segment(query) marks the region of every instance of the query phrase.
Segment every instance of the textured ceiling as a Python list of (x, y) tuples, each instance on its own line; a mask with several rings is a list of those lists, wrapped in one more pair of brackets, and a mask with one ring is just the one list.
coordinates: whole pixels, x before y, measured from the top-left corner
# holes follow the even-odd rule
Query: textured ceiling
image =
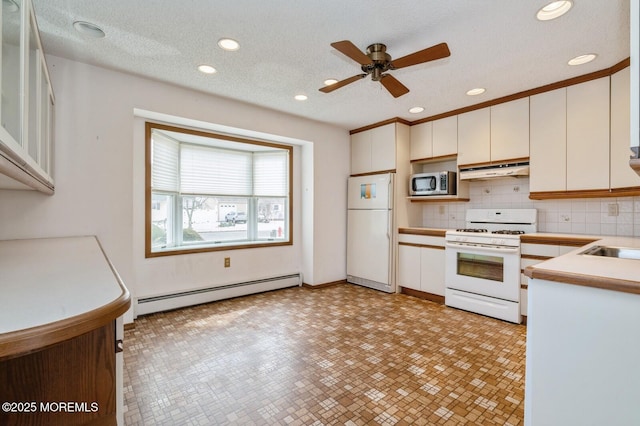
[[(147, 77), (352, 129), (398, 116), (411, 121), (610, 67), (629, 56), (629, 0), (574, 0), (574, 6), (567, 15), (553, 21), (541, 22), (535, 19), (535, 12), (547, 2), (539, 0), (416, 0), (394, 1), (364, 0), (183, 0), (33, 0), (45, 51), (50, 54)], [(330, 42), (349, 39), (363, 51), (372, 43), (384, 43), (394, 59), (442, 42), (447, 42), (452, 54), (449, 58), (392, 71), (393, 75), (411, 90), (396, 100), (380, 84), (367, 78), (327, 94), (318, 91), (326, 78), (343, 79), (360, 73), (359, 65), (331, 48)], [(91, 39), (76, 33), (71, 24), (78, 20), (93, 22), (105, 31), (106, 38)], [(569, 67), (566, 60), (584, 53), (598, 53), (598, 58), (592, 63), (577, 67)], [(215, 43), (224, 36), (240, 41), (241, 49), (235, 52), (224, 52)], [(218, 69), (215, 75), (203, 75), (195, 67), (204, 62)], [(475, 87), (487, 88), (485, 94), (470, 98), (464, 92)], [(421, 114), (410, 114), (407, 109), (417, 105), (426, 108)], [(293, 95), (308, 94), (307, 102), (294, 101)]]

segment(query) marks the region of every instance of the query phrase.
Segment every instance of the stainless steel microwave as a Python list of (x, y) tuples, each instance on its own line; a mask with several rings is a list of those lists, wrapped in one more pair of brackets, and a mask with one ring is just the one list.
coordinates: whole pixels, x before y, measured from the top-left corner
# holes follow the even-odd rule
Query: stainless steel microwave
[(411, 175), (409, 188), (411, 196), (438, 195), (456, 195), (456, 172), (450, 171), (442, 171), (444, 172), (423, 173)]

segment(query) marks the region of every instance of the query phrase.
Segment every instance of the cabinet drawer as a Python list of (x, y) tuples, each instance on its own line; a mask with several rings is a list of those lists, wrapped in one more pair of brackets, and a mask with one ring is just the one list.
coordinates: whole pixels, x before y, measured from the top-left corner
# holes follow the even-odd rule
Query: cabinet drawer
[(426, 236), (406, 234), (400, 234), (398, 238), (399, 243), (429, 246), (436, 246), (444, 248), (445, 243), (445, 239), (442, 237)]

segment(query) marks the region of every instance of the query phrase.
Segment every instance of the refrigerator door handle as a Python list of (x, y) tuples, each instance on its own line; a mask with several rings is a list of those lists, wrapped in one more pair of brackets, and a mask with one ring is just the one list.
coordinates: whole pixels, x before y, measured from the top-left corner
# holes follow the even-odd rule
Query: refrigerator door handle
[(392, 216), (390, 213), (390, 211), (387, 211), (387, 237), (391, 242), (392, 230)]

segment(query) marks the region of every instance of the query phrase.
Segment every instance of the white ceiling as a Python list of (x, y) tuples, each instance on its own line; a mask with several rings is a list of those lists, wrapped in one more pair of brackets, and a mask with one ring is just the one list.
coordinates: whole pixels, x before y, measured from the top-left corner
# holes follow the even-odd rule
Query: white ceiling
[[(553, 21), (539, 22), (534, 16), (547, 0), (409, 0), (391, 1), (369, 0), (169, 0), (33, 0), (45, 52), (83, 62), (139, 75), (352, 129), (398, 116), (411, 121), (610, 67), (629, 56), (629, 0), (577, 0), (568, 14)], [(398, 58), (444, 41), (452, 52), (449, 58), (392, 71), (393, 75), (412, 91), (395, 99), (378, 83), (367, 78), (326, 94), (318, 91), (326, 78), (345, 79), (361, 72), (358, 64), (332, 48), (329, 43), (349, 39), (363, 51), (372, 43), (385, 43), (392, 58)], [(106, 38), (91, 39), (75, 32), (72, 23), (78, 20), (94, 23), (105, 31)], [(590, 64), (574, 67), (567, 66), (567, 59), (586, 53), (598, 53), (598, 58)], [(241, 49), (235, 52), (225, 52), (215, 44), (224, 36), (240, 41)], [(195, 69), (202, 62), (218, 69), (217, 74), (205, 75)], [(473, 87), (486, 87), (486, 93), (474, 98), (464, 94)], [(410, 114), (407, 109), (417, 105), (426, 108), (421, 114)], [(309, 100), (302, 102), (292, 99), (295, 94), (307, 94)]]

